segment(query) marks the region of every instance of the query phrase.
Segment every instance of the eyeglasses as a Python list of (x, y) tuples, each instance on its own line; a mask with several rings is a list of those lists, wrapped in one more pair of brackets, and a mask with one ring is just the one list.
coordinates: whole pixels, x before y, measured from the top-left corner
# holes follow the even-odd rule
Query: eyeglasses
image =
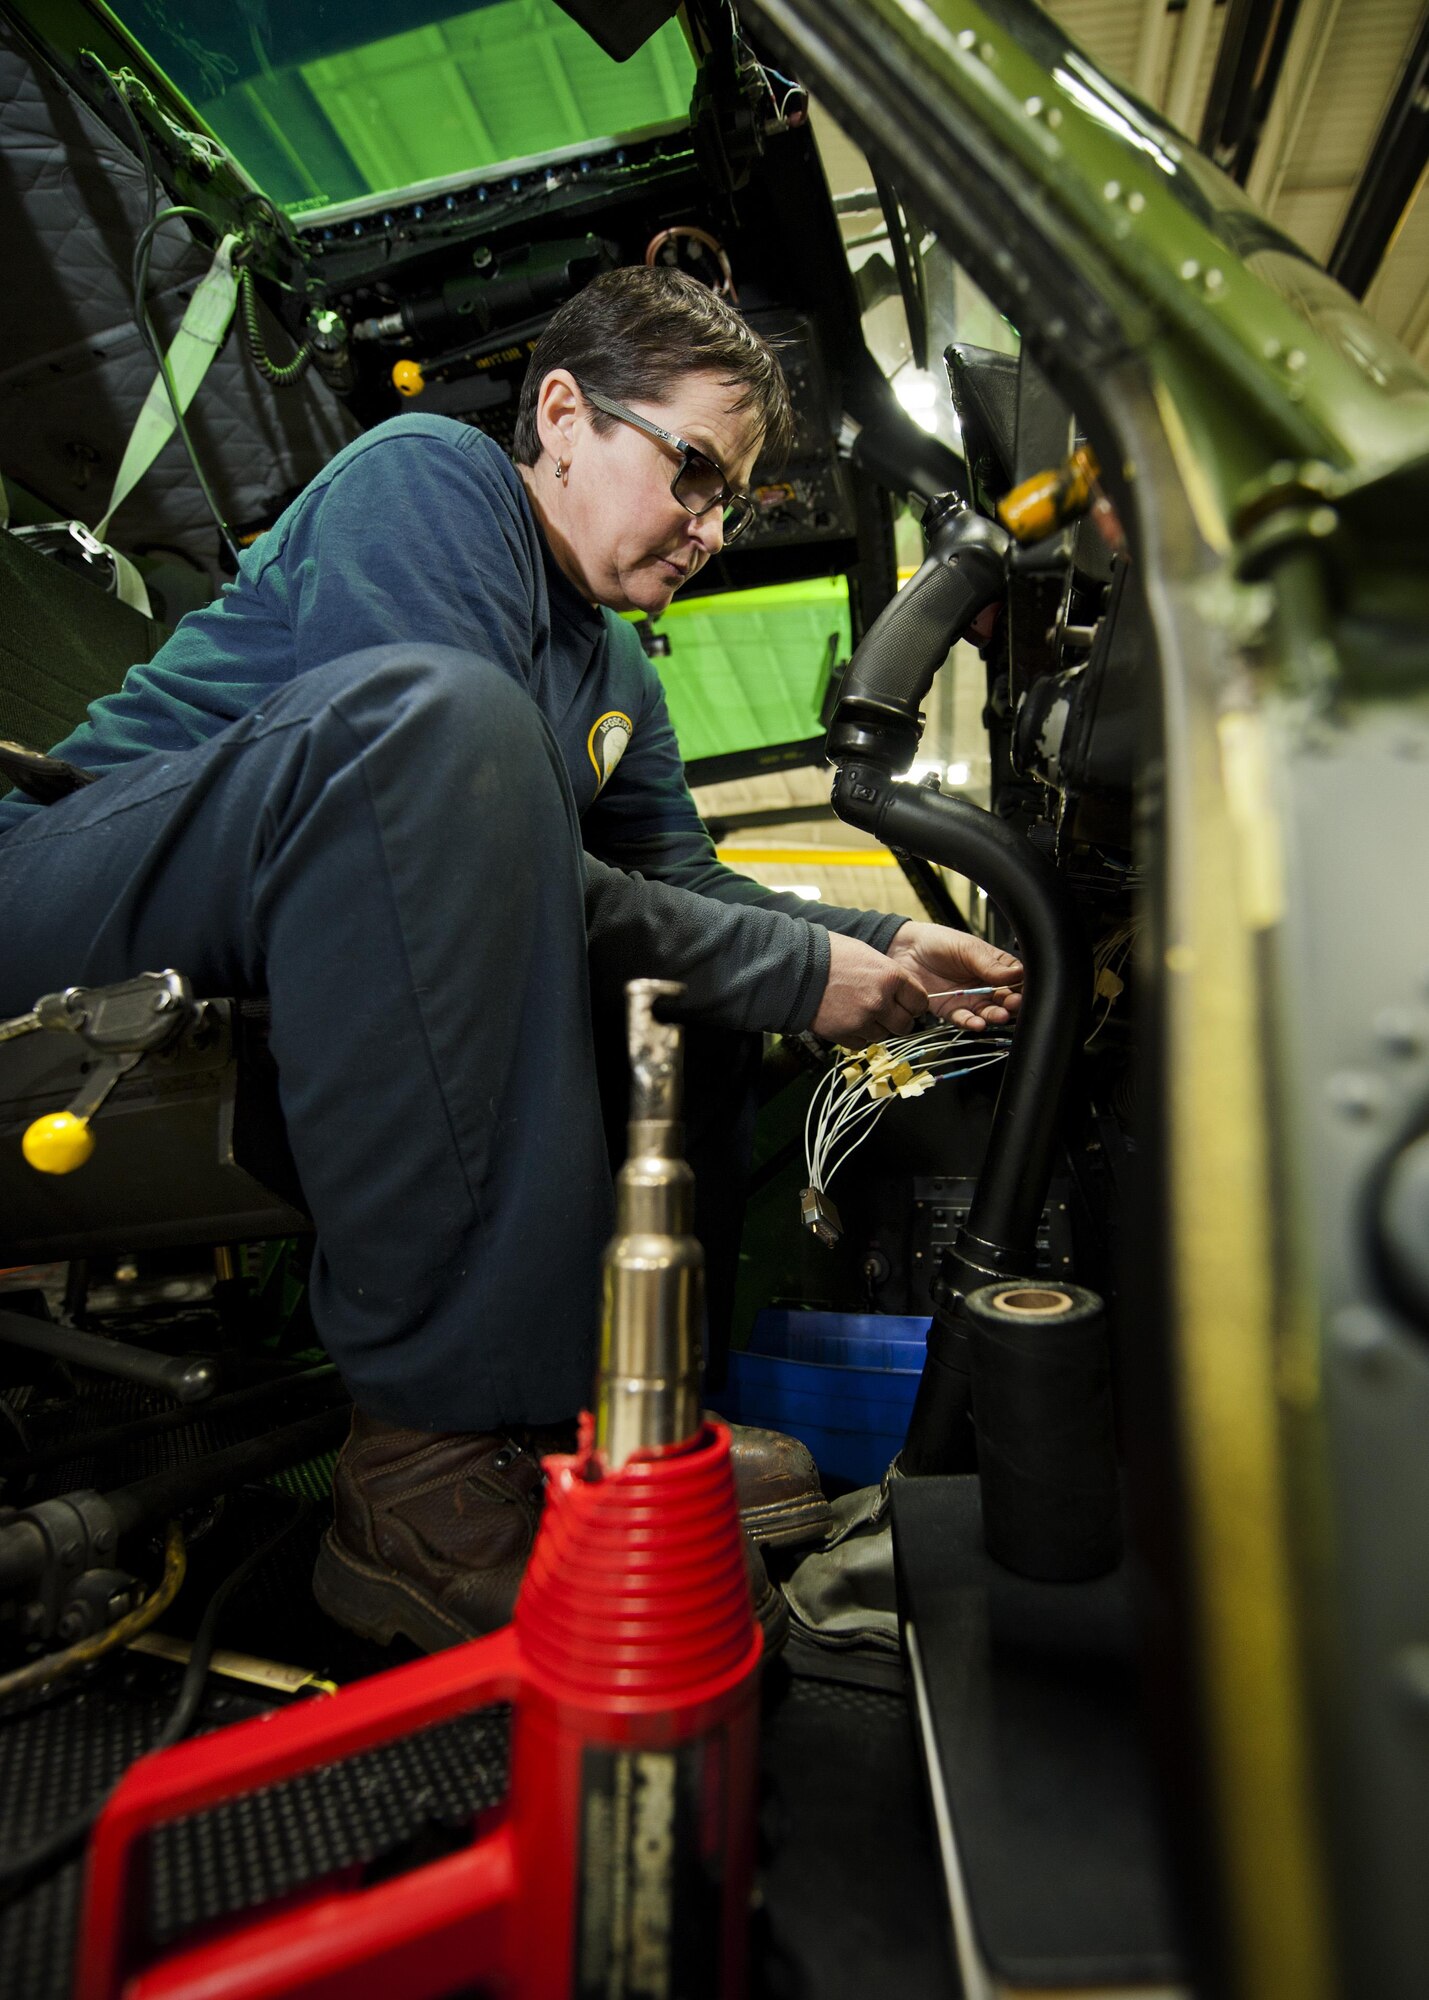
[(707, 454), (676, 435), (618, 403), (581, 385), (581, 392), (590, 403), (605, 414), (634, 427), (679, 453), (682, 461), (669, 488), (674, 498), (691, 516), (702, 517), (718, 504), (723, 506), (723, 541), (728, 545), (747, 527), (756, 509), (750, 495), (730, 489), (721, 467)]

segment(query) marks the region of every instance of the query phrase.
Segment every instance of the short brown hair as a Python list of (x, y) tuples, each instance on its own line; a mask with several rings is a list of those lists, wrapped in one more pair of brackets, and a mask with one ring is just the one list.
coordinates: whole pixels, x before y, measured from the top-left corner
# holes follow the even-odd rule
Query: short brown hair
[[(707, 371), (741, 392), (733, 407), (750, 411), (763, 438), (763, 451), (781, 461), (793, 445), (794, 425), (787, 384), (774, 349), (730, 305), (689, 275), (662, 267), (631, 266), (604, 272), (558, 309), (536, 345), (521, 390), (511, 455), (518, 464), (535, 465), (540, 455), (535, 406), (541, 384), (552, 369), (565, 368), (581, 383), (617, 401), (666, 401), (674, 384), (685, 375)], [(606, 432), (616, 420), (593, 408), (593, 429)]]

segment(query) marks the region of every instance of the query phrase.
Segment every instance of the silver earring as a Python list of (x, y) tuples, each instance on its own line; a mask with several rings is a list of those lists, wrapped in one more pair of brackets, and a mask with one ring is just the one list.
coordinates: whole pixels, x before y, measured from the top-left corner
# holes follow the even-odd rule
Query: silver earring
[(564, 485), (566, 478), (566, 467), (564, 459), (558, 459), (555, 466), (555, 475), (560, 482)]

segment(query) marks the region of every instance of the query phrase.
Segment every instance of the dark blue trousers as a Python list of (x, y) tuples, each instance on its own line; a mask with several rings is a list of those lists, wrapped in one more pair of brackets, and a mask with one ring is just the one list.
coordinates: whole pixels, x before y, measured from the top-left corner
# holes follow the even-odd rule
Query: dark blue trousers
[(601, 1250), (613, 1227), (611, 1183), (595, 1069), (586, 951), (580, 830), (558, 747), (531, 699), (504, 674), (452, 648), (382, 646), (304, 674), (195, 751), (147, 755), (0, 836), (0, 1014), (22, 1011), (42, 992), (175, 966), (204, 994), (268, 995), (285, 1122), (318, 1234), (311, 1293), (315, 1324), (356, 1400), (374, 1416), (431, 1429), (485, 1430), (565, 1419), (590, 1400)]

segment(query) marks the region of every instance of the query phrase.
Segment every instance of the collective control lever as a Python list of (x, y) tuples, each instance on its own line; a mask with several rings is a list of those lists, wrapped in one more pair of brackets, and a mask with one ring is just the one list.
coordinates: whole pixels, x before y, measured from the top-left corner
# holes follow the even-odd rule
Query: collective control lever
[(29, 1165), (44, 1173), (65, 1174), (84, 1164), (94, 1151), (94, 1139), (87, 1126), (117, 1082), (152, 1051), (166, 1047), (198, 1018), (199, 1008), (187, 979), (170, 969), (103, 987), (76, 987), (45, 995), (25, 1014), (0, 1022), (0, 1043), (43, 1030), (70, 1032), (97, 1055), (76, 1097), (65, 1110), (36, 1119), (23, 1134), (22, 1148)]

